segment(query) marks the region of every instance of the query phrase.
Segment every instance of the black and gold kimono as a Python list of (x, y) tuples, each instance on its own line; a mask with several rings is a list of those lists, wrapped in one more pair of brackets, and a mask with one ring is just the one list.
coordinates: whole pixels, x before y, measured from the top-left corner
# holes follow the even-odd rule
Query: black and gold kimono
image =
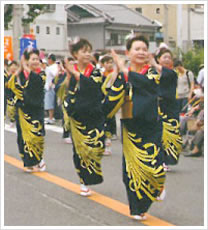
[(177, 164), (181, 150), (182, 150), (182, 139), (179, 131), (180, 127), (179, 120), (179, 115), (177, 107), (176, 95), (177, 79), (177, 75), (175, 71), (167, 68), (165, 68), (163, 66), (160, 80), (159, 97), (159, 114), (161, 115), (163, 126), (163, 130), (162, 141), (164, 152), (164, 161), (166, 165), (173, 164), (171, 165)]
[(8, 93), (9, 89), (8, 88), (8, 82), (10, 77), (9, 73), (5, 70), (4, 71), (4, 116), (6, 116), (7, 105)]
[(13, 75), (9, 81), (8, 86), (14, 94), (13, 100), (13, 104), (16, 108), (16, 119), (17, 137), (17, 141), (20, 155), (24, 163), (24, 167), (30, 167), (38, 164), (42, 159), (44, 147), (44, 93), (45, 73), (41, 72), (38, 74), (31, 71), (31, 72), (26, 80), (24, 73), (22, 72), (17, 76)]
[(53, 83), (55, 84), (55, 88), (54, 88), (56, 96), (56, 100), (57, 106), (61, 106), (62, 118), (63, 132), (63, 136), (61, 137), (65, 138), (69, 137), (71, 131), (70, 126), (69, 117), (67, 113), (65, 108), (64, 107), (63, 103), (66, 97), (67, 93), (67, 88), (66, 84), (67, 78), (66, 72), (62, 72), (64, 73), (60, 73), (59, 75), (54, 78)]
[[(111, 118), (106, 118), (105, 129), (105, 136), (108, 138), (112, 138), (113, 135), (116, 135), (116, 119), (115, 115)], [(103, 83), (101, 88), (103, 93), (103, 95), (107, 95), (109, 90), (111, 86), (111, 80), (113, 76), (112, 73), (114, 72), (112, 71), (109, 73), (104, 72), (103, 77)]]
[(138, 215), (146, 212), (152, 203), (160, 194), (164, 186), (165, 178), (165, 173), (163, 169), (163, 162), (161, 150), (161, 121), (158, 112), (158, 94), (159, 80), (160, 76), (151, 68), (149, 66), (145, 73), (142, 74), (129, 71), (128, 76), (128, 82), (124, 76), (123, 73), (119, 74), (114, 84), (105, 99), (104, 106), (104, 110), (108, 117), (112, 117), (121, 106), (122, 112), (122, 117), (121, 121), (122, 127), (123, 155), (123, 181), (126, 187), (127, 194), (130, 207), (130, 215)]
[(80, 182), (86, 184), (84, 185), (89, 185), (101, 183), (103, 179), (101, 167), (101, 158), (105, 148), (104, 143), (105, 138), (104, 131), (104, 123), (105, 121), (101, 103), (102, 99), (101, 84), (102, 86), (102, 77), (99, 71), (95, 69), (93, 69), (88, 76), (80, 73), (80, 80), (78, 83), (73, 76), (71, 78), (67, 96), (64, 102), (64, 107), (69, 117), (71, 129), (71, 133), (73, 142), (73, 153), (74, 151), (73, 159), (76, 170), (80, 178)]

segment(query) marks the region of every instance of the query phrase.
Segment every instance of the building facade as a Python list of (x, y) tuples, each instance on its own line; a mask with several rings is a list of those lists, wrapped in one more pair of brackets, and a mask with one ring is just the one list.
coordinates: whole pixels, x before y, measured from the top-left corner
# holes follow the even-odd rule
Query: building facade
[(70, 4), (66, 6), (68, 22), (68, 36), (72, 41), (75, 36), (82, 37), (88, 39), (92, 43), (94, 50), (110, 50), (112, 47), (116, 50), (125, 50), (126, 36), (130, 34), (132, 30), (136, 34), (144, 34), (150, 41), (150, 52), (156, 49), (155, 34), (160, 30), (160, 24), (145, 17), (124, 5), (120, 4), (94, 4), (96, 5), (82, 4), (78, 5)]
[[(46, 53), (46, 54), (53, 53), (56, 55), (61, 56), (65, 56), (68, 54), (67, 31), (67, 14), (65, 10), (65, 6), (62, 4), (51, 4), (46, 6), (46, 8), (45, 13), (44, 13), (40, 15), (35, 19), (33, 23), (30, 23), (27, 33), (32, 34), (33, 34), (37, 42), (37, 48), (40, 49), (45, 49)], [(9, 36), (13, 37), (12, 22), (11, 25), (11, 29), (9, 30), (5, 30), (4, 32), (4, 36)], [(23, 9), (23, 16), (26, 15), (27, 7), (28, 9), (27, 5), (22, 5)]]
[(160, 33), (161, 40), (167, 43), (171, 48), (175, 48), (178, 46), (185, 51), (191, 47), (195, 44), (199, 44), (203, 46), (204, 36), (204, 8), (203, 4), (182, 4), (184, 5), (176, 4), (142, 4), (138, 5), (134, 4), (129, 4), (128, 7), (153, 20), (155, 20), (161, 23), (162, 29), (161, 28), (162, 36)]
[(38, 16), (35, 20), (31, 27), (32, 30), (35, 35), (37, 42), (38, 48), (40, 49), (44, 49), (49, 53), (54, 53), (54, 54), (59, 56), (63, 56), (67, 55), (68, 46), (67, 41), (67, 14), (66, 12), (63, 4), (51, 4), (48, 8), (47, 12)]

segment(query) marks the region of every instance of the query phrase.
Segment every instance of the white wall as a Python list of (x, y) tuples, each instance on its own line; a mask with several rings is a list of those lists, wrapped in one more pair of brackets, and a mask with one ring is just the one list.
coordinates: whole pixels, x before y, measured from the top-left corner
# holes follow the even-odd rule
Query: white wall
[[(56, 51), (63, 51), (67, 49), (67, 24), (66, 26), (67, 20), (67, 14), (65, 10), (64, 9), (64, 5), (62, 4), (57, 4), (56, 6), (56, 10), (53, 12), (46, 13), (41, 15), (37, 17), (32, 27), (34, 29), (34, 33), (36, 36), (38, 49), (43, 48), (47, 50), (49, 50), (49, 52)], [(36, 32), (36, 26), (40, 26), (40, 32), (38, 35)], [(50, 34), (46, 34), (46, 26), (50, 27)], [(60, 27), (60, 33), (58, 36), (56, 33), (56, 27)]]
[[(33, 28), (35, 36), (36, 36), (37, 44), (38, 49), (44, 48), (48, 52), (53, 52), (56, 54), (60, 54), (64, 55), (68, 51), (67, 38), (67, 14), (65, 10), (64, 9), (64, 5), (62, 4), (56, 4), (56, 9), (54, 12), (50, 12), (43, 14), (39, 15), (35, 20), (30, 26), (30, 28)], [(13, 36), (13, 34), (12, 30), (13, 29), (4, 31), (4, 36)], [(36, 34), (36, 25), (40, 26), (40, 34)], [(50, 26), (50, 34), (46, 34), (46, 26)], [(56, 35), (56, 27), (60, 27), (60, 35)]]
[[(191, 40), (204, 40), (204, 13), (196, 13), (192, 11), (190, 13), (190, 31)], [(187, 10), (184, 10), (183, 13), (183, 22), (182, 35), (182, 39), (183, 41), (187, 41), (188, 37), (188, 15)]]

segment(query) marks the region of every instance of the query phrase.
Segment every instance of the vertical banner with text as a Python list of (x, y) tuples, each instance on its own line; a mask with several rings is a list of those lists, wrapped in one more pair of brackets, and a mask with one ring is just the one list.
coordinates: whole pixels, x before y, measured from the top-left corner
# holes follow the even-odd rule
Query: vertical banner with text
[(5, 36), (4, 39), (4, 59), (13, 60), (13, 54), (12, 41), (12, 37), (10, 36)]

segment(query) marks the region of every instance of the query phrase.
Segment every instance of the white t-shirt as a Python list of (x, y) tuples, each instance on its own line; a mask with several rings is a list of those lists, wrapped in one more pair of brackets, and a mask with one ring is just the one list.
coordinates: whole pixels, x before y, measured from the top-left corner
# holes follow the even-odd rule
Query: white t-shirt
[[(186, 71), (183, 75), (179, 75), (178, 77), (177, 92), (179, 100), (181, 98), (187, 98), (189, 96), (190, 90), (188, 81)], [(193, 81), (194, 83), (194, 77), (193, 73), (189, 70), (188, 69), (188, 73), (190, 84), (190, 86)]]
[(198, 74), (197, 81), (200, 85), (204, 87), (204, 68), (200, 70)]
[(55, 63), (47, 67), (46, 68), (45, 70), (46, 76), (45, 89), (48, 90), (51, 88), (52, 84), (52, 80), (57, 76), (58, 72), (58, 65)]

